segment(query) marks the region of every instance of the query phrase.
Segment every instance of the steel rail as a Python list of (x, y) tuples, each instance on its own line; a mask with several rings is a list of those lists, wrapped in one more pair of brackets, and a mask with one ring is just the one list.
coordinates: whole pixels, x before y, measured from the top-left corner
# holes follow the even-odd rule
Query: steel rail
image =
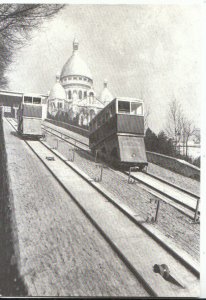
[[(142, 183), (146, 188), (148, 192), (152, 193), (152, 191), (154, 191), (167, 198), (175, 202), (181, 206), (181, 207), (172, 204), (170, 200), (169, 202), (162, 198), (161, 199), (185, 215), (193, 219), (194, 216), (190, 213), (190, 211), (194, 213), (196, 209), (192, 207), (167, 194), (159, 189), (155, 187), (143, 180), (135, 177), (136, 176), (131, 175), (131, 178)], [(58, 130), (54, 129), (49, 126), (42, 125), (48, 128), (52, 131), (50, 131), (46, 129), (42, 129), (53, 135), (57, 137), (65, 142), (70, 144), (74, 146), (82, 151), (87, 155), (94, 158), (87, 144), (78, 140), (78, 139), (74, 138), (69, 135), (65, 134)], [(151, 177), (172, 187), (175, 189), (180, 191), (191, 197), (195, 198), (195, 201), (200, 199), (200, 197), (196, 194), (190, 192), (178, 186), (148, 172), (142, 172), (146, 175)], [(75, 144), (68, 140), (62, 137), (64, 136), (70, 139), (74, 140), (76, 142)], [(77, 145), (76, 143), (86, 146), (88, 150), (83, 149), (82, 147)], [(123, 171), (119, 171), (126, 176), (128, 176), (128, 173)], [(112, 168), (108, 166), (110, 170), (116, 173), (118, 172)], [(60, 136), (56, 134), (57, 133), (61, 135)], [(157, 195), (153, 194), (157, 197), (159, 196)], [(198, 212), (198, 215), (200, 215), (200, 212)], [(53, 132), (54, 130), (56, 133)], [(183, 209), (180, 208), (183, 207)], [(185, 207), (186, 211), (184, 209)]]

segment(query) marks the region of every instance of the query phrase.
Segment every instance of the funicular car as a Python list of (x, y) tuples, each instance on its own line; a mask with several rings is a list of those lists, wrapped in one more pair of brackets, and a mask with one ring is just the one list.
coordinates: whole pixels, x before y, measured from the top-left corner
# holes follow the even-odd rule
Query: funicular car
[(90, 121), (89, 128), (90, 133), (89, 138), (89, 145), (91, 150), (98, 153), (102, 158), (116, 166), (119, 165), (123, 167), (137, 167), (141, 170), (148, 165), (145, 148), (144, 139), (144, 114), (143, 101), (138, 99), (128, 98), (115, 98)]
[(23, 136), (37, 137), (41, 137), (42, 135), (42, 127), (41, 129), (42, 121), (42, 97), (32, 94), (24, 94), (22, 98), (22, 101), (20, 105), (17, 113), (18, 123), (18, 132)]

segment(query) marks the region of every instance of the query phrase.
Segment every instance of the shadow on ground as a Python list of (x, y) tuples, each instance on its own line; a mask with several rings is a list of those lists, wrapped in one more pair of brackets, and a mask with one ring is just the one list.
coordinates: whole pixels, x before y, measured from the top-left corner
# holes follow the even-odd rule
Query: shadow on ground
[(4, 141), (2, 120), (0, 115), (0, 180), (0, 242), (1, 240), (0, 247), (0, 296), (28, 296), (27, 290), (19, 273), (17, 266), (17, 261), (16, 254), (14, 250), (14, 232), (13, 228), (14, 220), (14, 212), (12, 212), (11, 193), (9, 189), (6, 158), (5, 146)]

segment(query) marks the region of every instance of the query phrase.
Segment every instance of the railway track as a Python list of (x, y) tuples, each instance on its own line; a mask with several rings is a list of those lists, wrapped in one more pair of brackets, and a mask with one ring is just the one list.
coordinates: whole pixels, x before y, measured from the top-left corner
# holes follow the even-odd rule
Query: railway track
[[(124, 207), (115, 199), (101, 188), (100, 184), (95, 182), (75, 166), (75, 164), (66, 160), (62, 155), (55, 150), (52, 150), (44, 141), (35, 141), (23, 140), (42, 162), (57, 181), (72, 198), (78, 206), (102, 235), (119, 257), (126, 265), (136, 278), (140, 281), (147, 292), (154, 297), (165, 297), (169, 296), (174, 297), (199, 297), (199, 269), (195, 262), (191, 260), (188, 256), (182, 256), (183, 252), (179, 252), (172, 249), (169, 245), (158, 238), (143, 224), (135, 218), (129, 210)], [(11, 126), (16, 130), (16, 124), (12, 121), (7, 119)], [(165, 265), (169, 267), (168, 271)]]
[[(149, 192), (153, 195), (166, 202), (187, 216), (196, 221), (200, 215), (199, 206), (200, 196), (196, 194), (190, 192), (184, 189), (150, 173), (140, 172), (130, 172), (130, 176), (128, 172), (119, 171), (109, 168), (114, 172), (118, 173), (126, 179), (128, 178), (128, 176), (137, 182), (139, 186), (140, 186)], [(85, 152), (85, 153), (91, 157), (93, 157), (89, 148), (88, 142), (83, 142), (71, 136), (51, 127), (44, 124), (43, 128), (46, 132), (55, 136)], [(86, 140), (85, 136), (83, 140)]]
[(50, 134), (52, 134), (57, 137), (62, 139), (62, 140), (66, 141), (72, 145), (86, 151), (90, 151), (88, 143), (84, 142), (81, 141), (75, 138), (70, 135), (65, 134), (44, 124), (43, 123), (42, 127), (44, 131)]
[[(109, 167), (110, 171), (117, 173), (126, 179), (129, 177), (133, 179), (136, 183), (151, 194), (172, 206), (185, 215), (196, 221), (200, 217), (199, 205), (200, 199), (199, 195), (190, 192), (161, 178), (149, 173), (141, 172), (131, 172), (131, 173), (120, 171), (115, 170)], [(83, 137), (85, 141), (84, 142), (79, 140), (75, 137), (72, 137), (71, 135), (63, 133), (60, 131), (44, 124), (42, 127), (45, 133), (53, 135), (57, 138), (57, 144), (59, 139), (71, 145), (79, 150), (83, 151), (88, 156), (94, 158), (89, 148), (88, 142), (86, 142), (87, 138)], [(16, 125), (16, 120), (11, 121)], [(58, 143), (57, 146), (58, 149)]]

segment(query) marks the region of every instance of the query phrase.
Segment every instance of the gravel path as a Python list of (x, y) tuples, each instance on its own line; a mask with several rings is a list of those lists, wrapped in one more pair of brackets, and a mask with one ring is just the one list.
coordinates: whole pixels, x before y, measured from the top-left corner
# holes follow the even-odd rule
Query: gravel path
[(102, 237), (76, 205), (31, 151), (15, 134), (11, 134), (11, 127), (5, 122), (6, 144), (8, 159), (8, 167), (11, 180), (11, 185), (14, 197), (14, 208), (17, 225), (16, 239), (18, 239), (20, 251), (20, 255), (21, 273), (29, 287), (29, 293), (33, 296), (137, 296), (143, 297), (148, 296), (146, 292), (108, 245)]
[[(199, 224), (191, 224), (191, 219), (185, 216), (169, 205), (161, 201), (159, 215), (157, 224), (153, 225), (155, 227), (169, 238), (173, 240), (180, 247), (190, 254), (195, 259), (199, 261), (200, 228)], [(150, 199), (155, 199), (155, 197), (143, 189), (136, 183), (132, 185), (127, 183), (127, 179), (107, 168), (104, 168), (102, 185), (116, 197), (135, 211), (137, 215), (139, 215), (146, 219), (148, 215), (148, 211), (152, 211), (152, 204), (150, 203)], [(89, 156), (85, 157), (85, 153), (75, 153), (75, 164), (82, 170), (92, 178), (99, 177), (100, 171), (95, 165), (94, 161)], [(59, 143), (58, 151), (64, 155), (67, 159), (71, 157), (71, 152), (69, 151), (72, 147), (65, 143)], [(49, 135), (48, 134), (47, 141), (50, 146), (55, 146), (56, 142), (55, 138)]]

